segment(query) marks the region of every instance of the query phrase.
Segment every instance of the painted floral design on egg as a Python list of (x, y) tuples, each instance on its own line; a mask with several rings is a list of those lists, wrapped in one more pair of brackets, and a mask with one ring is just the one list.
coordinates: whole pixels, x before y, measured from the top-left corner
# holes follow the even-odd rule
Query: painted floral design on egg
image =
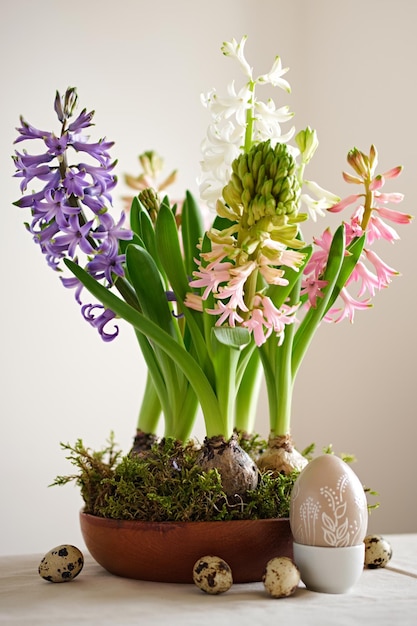
[(297, 543), (314, 546), (345, 547), (357, 545), (362, 542), (366, 534), (368, 517), (366, 496), (362, 485), (357, 476), (349, 466), (337, 456), (326, 454), (314, 459), (302, 470), (293, 487), (290, 510), (290, 522), (294, 539)]

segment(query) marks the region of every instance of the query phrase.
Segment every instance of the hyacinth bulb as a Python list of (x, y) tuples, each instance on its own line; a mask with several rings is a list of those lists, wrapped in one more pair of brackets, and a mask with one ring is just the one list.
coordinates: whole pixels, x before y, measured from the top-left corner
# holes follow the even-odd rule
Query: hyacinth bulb
[(331, 454), (324, 454), (310, 461), (298, 476), (293, 488), (290, 507), (290, 523), (295, 542), (306, 545), (339, 548), (360, 545), (366, 536), (368, 517), (366, 496), (360, 480), (346, 462)]
[(197, 462), (205, 472), (214, 468), (220, 473), (223, 490), (230, 499), (244, 497), (247, 491), (255, 489), (258, 483), (258, 471), (256, 465), (248, 454), (238, 445), (236, 436), (234, 434), (229, 440), (225, 440), (222, 436), (215, 436), (210, 438), (206, 438), (200, 452)]

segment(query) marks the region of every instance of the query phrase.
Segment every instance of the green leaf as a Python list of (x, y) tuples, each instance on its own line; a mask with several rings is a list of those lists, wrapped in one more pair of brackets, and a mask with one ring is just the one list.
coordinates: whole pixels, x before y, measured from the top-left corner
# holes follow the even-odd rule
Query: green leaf
[(140, 236), (133, 232), (133, 236), (131, 240), (121, 240), (119, 241), (119, 245), (120, 253), (125, 254), (128, 246), (132, 244), (132, 243), (140, 246), (145, 247), (143, 241)]
[(179, 308), (184, 315), (199, 362), (210, 379), (213, 373), (203, 332), (201, 315), (183, 304), (187, 294), (190, 290), (179, 243), (176, 222), (169, 205), (162, 203), (156, 223), (155, 230), (157, 251), (168, 280), (175, 294)]
[(156, 247), (154, 226), (148, 212), (141, 202), (138, 197), (133, 199), (131, 211), (131, 227), (135, 234), (134, 237), (133, 242), (138, 244), (145, 248), (150, 254), (156, 263), (161, 274), (165, 281), (165, 275), (157, 253)]
[(142, 236), (140, 221), (140, 217), (139, 217), (141, 209), (139, 200), (137, 196), (135, 196), (132, 201), (130, 212), (130, 227), (133, 232), (141, 238)]
[(142, 235), (142, 239), (144, 243), (144, 247), (146, 248), (158, 265), (158, 257), (156, 251), (155, 235), (154, 226), (150, 217), (147, 211), (143, 208), (142, 204), (142, 209), (140, 213), (140, 222)]
[(340, 293), (340, 292), (346, 284), (354, 269), (362, 253), (366, 239), (366, 235), (364, 234), (360, 237), (355, 239), (345, 250), (349, 253), (344, 256), (342, 266), (340, 271), (333, 291), (323, 315), (324, 316), (333, 305)]
[(204, 416), (207, 430), (213, 433), (222, 433), (224, 428), (224, 422), (217, 398), (208, 380), (197, 361), (167, 333), (151, 320), (147, 318), (95, 280), (81, 267), (69, 259), (65, 259), (64, 263), (88, 290), (106, 307), (130, 324), (151, 341), (158, 345), (182, 370), (194, 389), (200, 403)]
[(345, 228), (342, 223), (335, 232), (330, 248), (326, 269), (323, 276), (323, 280), (327, 281), (327, 285), (322, 292), (322, 297), (317, 299), (317, 304), (316, 308), (310, 308), (306, 315), (300, 324), (294, 338), (292, 360), (292, 371), (294, 378), (308, 347), (324, 315), (331, 297), (342, 266), (345, 253)]
[(241, 350), (249, 344), (251, 340), (251, 335), (247, 328), (240, 327), (219, 326), (221, 327), (214, 327), (212, 331), (219, 342), (224, 345), (234, 349)]
[(198, 267), (194, 259), (198, 257), (199, 253), (198, 245), (200, 239), (203, 235), (204, 228), (200, 210), (194, 198), (191, 193), (187, 190), (185, 201), (183, 205), (182, 212), (181, 228), (184, 254), (185, 269), (188, 276), (191, 277), (193, 273)]
[(159, 211), (155, 226), (156, 248), (163, 268), (174, 291), (180, 298), (183, 301), (189, 288), (187, 276), (185, 269), (178, 237), (178, 231), (175, 218), (169, 206), (163, 201)]
[(177, 337), (177, 333), (175, 330), (173, 317), (167, 299), (165, 290), (157, 267), (153, 259), (147, 250), (137, 245), (131, 245), (127, 247), (126, 256), (126, 263), (130, 280), (136, 292), (141, 309), (144, 315), (150, 319), (154, 320), (159, 326), (173, 337)]
[(312, 252), (312, 247), (311, 245), (299, 251), (305, 254), (303, 262), (298, 271), (295, 270), (289, 267), (285, 268), (285, 273), (284, 278), (288, 280), (288, 285), (280, 286), (282, 285), (271, 285), (268, 289), (267, 294), (278, 309), (284, 304), (290, 295), (297, 281), (301, 279), (303, 271), (311, 256)]
[(227, 218), (216, 215), (215, 219), (214, 219), (212, 227), (216, 230), (218, 230), (222, 231), (227, 229), (232, 226), (233, 226), (234, 222), (233, 222)]

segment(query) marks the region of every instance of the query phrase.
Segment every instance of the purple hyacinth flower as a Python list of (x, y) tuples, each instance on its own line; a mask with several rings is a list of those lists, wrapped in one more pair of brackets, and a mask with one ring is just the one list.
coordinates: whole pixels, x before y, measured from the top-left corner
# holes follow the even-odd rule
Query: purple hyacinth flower
[[(115, 313), (109, 309), (104, 309), (103, 305), (95, 304), (82, 305), (82, 315), (90, 324), (98, 330), (103, 340), (107, 342), (111, 341), (117, 337), (119, 333), (119, 327), (115, 325), (115, 330), (113, 334), (106, 333), (104, 329), (106, 325), (116, 317)], [(101, 315), (95, 316), (95, 310), (102, 310)]]
[(64, 287), (69, 288), (69, 289), (74, 288), (75, 290), (75, 298), (77, 302), (81, 305), (82, 304), (80, 296), (82, 291), (84, 287), (82, 283), (74, 276), (72, 277), (61, 277), (61, 281)]
[(45, 197), (40, 201), (35, 201), (33, 207), (33, 216), (36, 221), (43, 220), (47, 222), (53, 219), (55, 219), (59, 227), (66, 227), (70, 216), (79, 214), (81, 210), (79, 206), (72, 206), (68, 204), (68, 197), (65, 189), (63, 188), (57, 189), (48, 189), (45, 193)]
[(92, 276), (97, 280), (106, 279), (109, 285), (112, 285), (114, 281), (113, 274), (120, 277), (124, 276), (124, 271), (123, 264), (125, 261), (125, 255), (110, 255), (105, 253), (95, 254), (95, 257), (87, 264), (86, 269), (89, 273)]
[(33, 234), (35, 243), (40, 244), (43, 251), (48, 254), (53, 253), (47, 249), (49, 242), (54, 239), (55, 235), (59, 232), (59, 227), (55, 221), (51, 221), (49, 224), (41, 223), (40, 224), (34, 220), (28, 229)]
[(55, 156), (60, 156), (64, 154), (67, 148), (69, 141), (69, 137), (65, 134), (59, 137), (57, 137), (52, 133), (46, 137), (44, 141), (49, 153)]
[(34, 165), (24, 165), (20, 158), (15, 157), (15, 164), (17, 168), (17, 171), (14, 175), (14, 177), (21, 178), (20, 188), (22, 192), (26, 191), (28, 183), (35, 178), (42, 180), (49, 180), (51, 176), (51, 168), (47, 165), (42, 164), (40, 165), (32, 164)]
[(88, 112), (88, 114), (85, 108), (79, 115), (68, 127), (68, 131), (72, 133), (78, 133), (81, 129), (86, 128), (92, 125), (92, 120), (94, 115), (94, 111)]
[(77, 198), (82, 200), (84, 197), (84, 190), (88, 184), (86, 180), (86, 171), (79, 171), (77, 167), (72, 166), (67, 168), (65, 176), (62, 183), (64, 188), (66, 189), (67, 194), (76, 196)]
[(115, 177), (110, 173), (117, 163), (114, 162), (105, 167), (101, 166), (95, 166), (85, 163), (80, 163), (78, 166), (79, 170), (87, 173), (91, 177), (93, 184), (88, 191), (90, 194), (99, 195), (104, 195), (107, 199), (111, 200), (108, 190), (115, 186)]
[(22, 153), (16, 150), (15, 152), (15, 156), (12, 157), (15, 163), (17, 169), (22, 169), (27, 168), (46, 163), (50, 162), (54, 157), (54, 155), (48, 153), (44, 153), (36, 155), (30, 155), (25, 152)]
[(14, 143), (18, 143), (25, 140), (30, 139), (43, 139), (51, 133), (45, 131), (39, 130), (27, 123), (21, 115), (20, 120), (22, 126), (16, 128), (20, 136), (16, 139)]
[(111, 215), (107, 212), (99, 216), (100, 221), (100, 225), (92, 234), (94, 238), (101, 241), (100, 250), (104, 252), (109, 256), (113, 256), (117, 254), (120, 240), (131, 240), (133, 236), (132, 230), (121, 227), (125, 220), (125, 215), (123, 211), (119, 221), (116, 225)]
[(72, 141), (72, 146), (76, 151), (80, 152), (84, 152), (90, 155), (96, 159), (102, 166), (107, 166), (111, 158), (111, 157), (108, 151), (114, 144), (114, 142), (107, 142), (101, 139), (98, 143), (89, 143), (81, 141)]
[(84, 224), (80, 224), (79, 217), (78, 215), (71, 215), (68, 219), (68, 225), (60, 228), (62, 234), (57, 236), (50, 247), (51, 251), (56, 250), (58, 254), (66, 250), (71, 258), (75, 257), (77, 248), (78, 247), (86, 254), (90, 254), (94, 253), (94, 249), (89, 240), (91, 234), (91, 230), (94, 220), (89, 221)]

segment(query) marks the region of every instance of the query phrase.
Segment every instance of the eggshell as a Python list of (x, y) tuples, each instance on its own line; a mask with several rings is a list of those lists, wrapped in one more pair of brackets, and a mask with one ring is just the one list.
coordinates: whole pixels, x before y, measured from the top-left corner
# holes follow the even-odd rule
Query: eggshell
[(369, 535), (364, 538), (365, 550), (365, 566), (370, 569), (383, 568), (388, 564), (392, 557), (392, 548), (390, 543), (383, 537), (379, 535)]
[(282, 598), (287, 597), (293, 594), (297, 588), (300, 581), (300, 573), (297, 567), (291, 559), (287, 557), (276, 557), (268, 561), (262, 580), (266, 590), (273, 598)]
[(196, 586), (206, 593), (214, 595), (220, 594), (229, 590), (233, 583), (232, 571), (229, 565), (221, 558), (213, 555), (208, 555), (200, 558), (195, 564), (193, 568), (193, 580)]
[(73, 545), (64, 544), (51, 549), (43, 558), (38, 569), (39, 575), (45, 580), (56, 583), (64, 582), (68, 582), (74, 579), (82, 570), (84, 563), (84, 558), (82, 552)]
[(333, 454), (325, 454), (313, 459), (300, 473), (294, 485), (291, 497), (290, 508), (290, 523), (295, 543), (307, 545), (329, 547), (345, 547), (358, 545), (362, 543), (366, 534), (368, 520), (367, 501), (363, 486), (349, 465)]

